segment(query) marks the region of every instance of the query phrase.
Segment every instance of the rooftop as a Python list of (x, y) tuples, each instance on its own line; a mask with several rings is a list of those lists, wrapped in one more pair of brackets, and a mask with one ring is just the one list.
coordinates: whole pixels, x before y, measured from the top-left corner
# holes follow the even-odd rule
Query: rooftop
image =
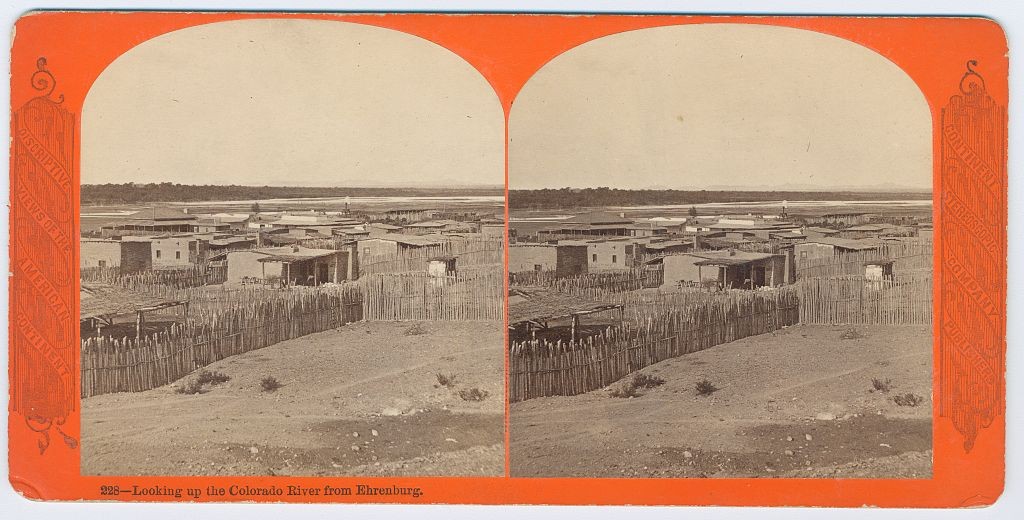
[(768, 253), (763, 253), (739, 251), (702, 251), (704, 252), (687, 253), (704, 259), (693, 263), (696, 265), (740, 265), (770, 259), (779, 255)]
[(126, 217), (129, 220), (136, 221), (140, 220), (149, 221), (182, 220), (196, 220), (195, 216), (176, 209), (165, 207), (151, 207), (136, 212)]
[(380, 229), (389, 230), (399, 230), (403, 229), (402, 226), (391, 225), (384, 223), (371, 223), (366, 225), (368, 226)]
[(160, 219), (156, 220), (150, 219), (141, 219), (131, 218), (126, 221), (101, 226), (105, 228), (116, 229), (128, 227), (134, 227), (177, 226), (192, 225), (197, 221), (193, 218), (173, 219)]
[(225, 246), (237, 243), (248, 242), (255, 242), (255, 238), (246, 237), (242, 236), (238, 236), (234, 237), (230, 237), (213, 239), (208, 242), (212, 246)]
[(80, 290), (80, 320), (92, 318), (112, 318), (117, 316), (128, 315), (138, 312), (145, 312), (185, 304), (184, 300), (171, 300), (138, 293), (106, 284), (87, 282), (82, 282)]
[(218, 213), (216, 214), (208, 215), (204, 218), (223, 223), (236, 223), (243, 222), (249, 219), (250, 215), (247, 213)]
[(290, 226), (330, 226), (359, 224), (357, 220), (340, 217), (321, 215), (293, 215), (287, 214), (272, 222), (273, 225)]
[(283, 246), (279, 247), (263, 248), (254, 251), (268, 255), (257, 260), (261, 262), (279, 262), (286, 263), (303, 261), (335, 255), (339, 252), (335, 250), (307, 248), (300, 246)]
[(809, 239), (806, 243), (811, 244), (818, 244), (829, 245), (843, 249), (854, 250), (862, 250), (875, 249), (881, 246), (881, 241), (874, 239), (844, 239), (840, 238), (824, 237), (824, 238)]
[(804, 232), (813, 232), (823, 234), (835, 234), (839, 233), (839, 230), (828, 228), (813, 226), (809, 226), (804, 228)]
[(581, 225), (601, 225), (624, 224), (633, 224), (632, 220), (607, 212), (600, 211), (577, 215), (563, 221), (564, 224)]
[(428, 235), (413, 235), (389, 234), (387, 235), (374, 237), (363, 239), (367, 241), (372, 240), (378, 240), (389, 241), (411, 246), (424, 246), (439, 245), (448, 241), (444, 238)]
[(541, 287), (522, 287), (510, 289), (508, 317), (508, 322), (513, 325), (520, 323), (545, 321), (568, 317), (577, 314), (583, 314), (618, 308), (622, 305), (595, 301)]

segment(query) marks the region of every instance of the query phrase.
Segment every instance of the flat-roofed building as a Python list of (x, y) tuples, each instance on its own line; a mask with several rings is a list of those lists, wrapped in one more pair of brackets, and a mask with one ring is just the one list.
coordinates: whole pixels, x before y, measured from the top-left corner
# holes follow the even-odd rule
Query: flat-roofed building
[(97, 239), (83, 238), (80, 242), (80, 267), (84, 269), (87, 268), (111, 268), (120, 267), (121, 263), (122, 247), (122, 243), (120, 240), (108, 239)]
[(683, 285), (698, 285), (702, 286), (713, 284), (721, 288), (750, 289), (783, 285), (786, 281), (784, 255), (727, 250), (729, 251), (705, 251), (666, 256), (662, 258), (663, 266), (663, 286), (668, 287)]

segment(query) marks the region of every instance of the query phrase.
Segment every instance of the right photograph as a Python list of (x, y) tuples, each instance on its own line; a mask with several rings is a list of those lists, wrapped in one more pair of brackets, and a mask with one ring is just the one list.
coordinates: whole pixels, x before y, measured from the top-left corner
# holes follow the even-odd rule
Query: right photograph
[(933, 123), (925, 95), (904, 71), (872, 49), (832, 35), (794, 28), (725, 23), (668, 26), (625, 32), (589, 41), (553, 58), (526, 83), (513, 102), (508, 124), (509, 343), (510, 471), (512, 477), (677, 478), (871, 478), (926, 479), (932, 477), (933, 271)]

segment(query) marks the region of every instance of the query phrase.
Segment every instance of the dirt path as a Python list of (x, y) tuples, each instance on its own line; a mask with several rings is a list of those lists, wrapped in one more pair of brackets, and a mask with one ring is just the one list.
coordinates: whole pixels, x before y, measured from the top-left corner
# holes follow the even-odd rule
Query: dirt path
[[(861, 338), (844, 340), (842, 327), (797, 326), (715, 347), (653, 365), (640, 372), (664, 378), (665, 383), (634, 398), (610, 398), (608, 388), (577, 396), (534, 399), (511, 405), (511, 469), (513, 476), (644, 477), (688, 477), (801, 476), (927, 478), (931, 473), (931, 329), (927, 327), (860, 327)], [(924, 400), (916, 406), (897, 406), (892, 397), (911, 392)], [(697, 396), (696, 382), (706, 379), (719, 389), (708, 396)], [(872, 379), (891, 384), (887, 392), (874, 390)]]
[[(231, 380), (195, 395), (177, 394), (175, 384), (144, 392), (103, 395), (82, 400), (82, 473), (98, 475), (499, 475), (504, 472), (503, 382), (502, 325), (496, 322), (424, 323), (425, 334), (408, 335), (412, 323), (361, 322), (219, 361), (205, 368), (231, 376)], [(263, 392), (258, 382), (270, 375), (285, 385), (274, 392)], [(463, 400), (458, 391), (476, 388), (488, 394), (482, 401)], [(456, 374), (456, 382), (451, 388), (438, 385), (436, 374)]]

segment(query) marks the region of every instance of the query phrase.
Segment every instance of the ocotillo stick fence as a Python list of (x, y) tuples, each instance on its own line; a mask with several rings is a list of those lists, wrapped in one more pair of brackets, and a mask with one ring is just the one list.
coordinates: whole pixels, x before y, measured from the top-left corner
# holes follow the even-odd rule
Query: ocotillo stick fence
[(533, 340), (510, 344), (510, 401), (519, 401), (537, 397), (557, 395), (574, 395), (604, 387), (639, 369), (664, 360), (749, 336), (766, 333), (798, 322), (798, 305), (797, 294), (791, 287), (771, 291), (747, 292), (703, 293), (703, 301), (667, 308), (623, 325), (610, 327), (602, 335), (588, 337), (574, 342)]
[(614, 294), (640, 290), (641, 289), (659, 287), (663, 281), (663, 271), (660, 266), (638, 267), (625, 270), (596, 272), (558, 278), (551, 270), (517, 272), (509, 274), (509, 286), (519, 286), (545, 287), (564, 293), (595, 299), (602, 299)]
[(347, 286), (321, 290), (278, 293), (217, 310), (206, 309), (191, 315), (184, 323), (174, 325), (167, 331), (139, 338), (116, 338), (102, 337), (83, 340), (81, 346), (81, 396), (85, 397), (114, 392), (148, 390), (176, 380), (198, 368), (229, 356), (265, 347), (279, 342), (338, 327), (362, 319), (362, 295), (357, 287)]
[(846, 253), (830, 257), (802, 259), (798, 261), (796, 273), (798, 279), (855, 275), (863, 275), (865, 263), (875, 261), (893, 261), (893, 272), (899, 275), (908, 274), (930, 273), (933, 269), (933, 246), (931, 241), (926, 239), (911, 239), (903, 241), (886, 243), (875, 249)]
[(139, 338), (90, 338), (82, 341), (81, 387), (82, 397), (121, 391), (142, 391), (172, 382), (197, 369), (228, 356), (246, 352), (305, 335), (335, 328), (354, 321), (431, 320), (499, 320), (503, 318), (504, 290), (501, 267), (483, 267), (464, 269), (456, 275), (436, 277), (424, 272), (379, 274), (343, 286), (295, 287), (285, 290), (242, 288), (230, 290), (199, 287), (178, 288), (167, 285), (145, 283), (151, 279), (121, 281), (134, 290), (191, 303), (183, 322), (164, 332)]
[(860, 276), (846, 276), (811, 278), (804, 279), (797, 284), (800, 300), (800, 324), (865, 324), (898, 325), (931, 324), (933, 309), (932, 287), (933, 279), (930, 273), (916, 276), (882, 280), (873, 280)]
[(504, 296), (503, 272), (500, 266), (492, 266), (488, 268), (474, 269), (446, 276), (436, 276), (423, 272), (376, 274), (362, 277), (359, 282), (363, 292), (363, 317), (369, 321), (390, 321), (423, 320), (458, 321), (503, 320)]
[(400, 273), (424, 270), (428, 259), (439, 257), (456, 257), (459, 268), (471, 266), (500, 265), (504, 263), (504, 241), (500, 239), (453, 239), (442, 244), (401, 251), (395, 254), (375, 255), (358, 255), (360, 276), (387, 273)]
[(227, 266), (222, 262), (205, 262), (180, 269), (160, 269), (140, 271), (135, 273), (122, 273), (119, 267), (95, 267), (81, 268), (80, 273), (81, 280), (87, 282), (100, 282), (127, 288), (131, 285), (164, 285), (179, 288), (197, 287), (205, 285), (222, 283), (226, 280), (227, 272)]

